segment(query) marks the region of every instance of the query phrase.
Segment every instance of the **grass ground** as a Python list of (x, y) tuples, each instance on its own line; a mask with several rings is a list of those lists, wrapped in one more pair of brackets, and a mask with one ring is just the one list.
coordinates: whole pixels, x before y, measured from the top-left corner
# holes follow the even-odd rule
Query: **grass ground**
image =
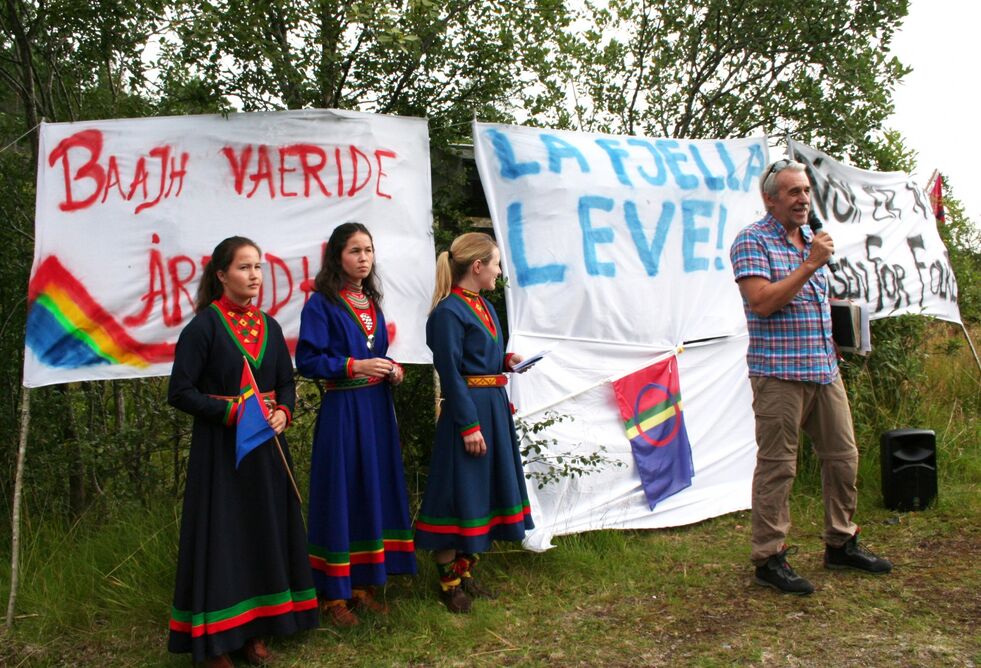
[[(366, 619), (360, 628), (342, 631), (327, 628), (270, 644), (283, 666), (461, 665), (702, 666), (761, 665), (973, 666), (981, 662), (981, 572), (976, 563), (981, 550), (981, 505), (976, 484), (943, 491), (938, 506), (922, 513), (893, 514), (864, 497), (861, 513), (865, 543), (895, 561), (895, 571), (886, 577), (826, 570), (821, 567), (820, 501), (803, 489), (796, 495), (794, 539), (801, 549), (791, 563), (817, 586), (816, 594), (803, 598), (785, 596), (753, 584), (747, 557), (748, 513), (740, 512), (684, 528), (658, 531), (602, 532), (559, 538), (557, 548), (540, 555), (502, 547), (481, 563), (484, 581), (500, 592), (499, 600), (477, 602), (473, 615), (451, 616), (436, 603), (433, 567), (423, 558), (419, 577), (395, 579), (384, 592), (392, 610), (387, 618)], [(110, 568), (98, 565), (108, 543), (123, 547), (126, 537), (104, 530), (73, 540), (72, 550), (43, 549), (28, 561), (35, 575), (26, 583), (15, 632), (2, 643), (0, 664), (8, 666), (78, 665), (181, 666), (189, 659), (166, 655), (165, 636), (177, 528), (172, 517), (158, 516), (154, 530)]]
[[(975, 666), (981, 664), (981, 413), (981, 382), (965, 350), (929, 354), (924, 391), (908, 394), (910, 404), (893, 410), (890, 424), (858, 425), (859, 441), (875, 444), (878, 429), (904, 425), (904, 413), (937, 430), (940, 482), (938, 504), (923, 512), (898, 514), (881, 508), (875, 447), (867, 445), (859, 485), (863, 542), (896, 564), (888, 577), (822, 569), (820, 486), (805, 457), (793, 498), (794, 527), (790, 539), (800, 550), (791, 563), (818, 588), (812, 596), (797, 599), (754, 585), (748, 557), (749, 512), (734, 513), (691, 526), (659, 531), (605, 531), (559, 538), (554, 549), (537, 555), (502, 544), (480, 564), (483, 581), (501, 593), (499, 600), (477, 602), (473, 614), (452, 617), (436, 601), (434, 568), (423, 554), (418, 577), (395, 579), (383, 592), (392, 612), (349, 630), (322, 629), (270, 644), (282, 666), (540, 666), (845, 666)], [(93, 509), (74, 526), (26, 520), (17, 624), (0, 641), (0, 666), (187, 666), (190, 660), (166, 653), (166, 629), (176, 553), (179, 507), (169, 501), (147, 508)], [(0, 553), (0, 601), (7, 601), (9, 553)]]

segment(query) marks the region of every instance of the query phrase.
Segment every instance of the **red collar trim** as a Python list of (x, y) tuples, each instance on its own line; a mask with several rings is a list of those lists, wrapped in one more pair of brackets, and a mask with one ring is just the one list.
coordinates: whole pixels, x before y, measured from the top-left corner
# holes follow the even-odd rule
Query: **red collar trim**
[(495, 324), (489, 312), (489, 306), (483, 298), (477, 293), (455, 286), (453, 286), (451, 293), (466, 304), (496, 342), (498, 337)]
[(252, 305), (243, 307), (225, 299), (224, 296), (213, 302), (210, 306), (217, 312), (224, 327), (242, 353), (248, 357), (256, 368), (261, 365), (267, 345), (267, 325), (265, 314), (259, 309)]

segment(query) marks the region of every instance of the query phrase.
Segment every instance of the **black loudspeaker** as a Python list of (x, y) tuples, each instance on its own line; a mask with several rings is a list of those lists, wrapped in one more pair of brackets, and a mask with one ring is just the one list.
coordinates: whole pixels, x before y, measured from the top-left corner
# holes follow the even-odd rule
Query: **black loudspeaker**
[(883, 498), (885, 506), (892, 510), (904, 511), (923, 510), (935, 500), (937, 492), (936, 451), (935, 432), (931, 430), (908, 428), (888, 431), (883, 433), (880, 440), (880, 454)]

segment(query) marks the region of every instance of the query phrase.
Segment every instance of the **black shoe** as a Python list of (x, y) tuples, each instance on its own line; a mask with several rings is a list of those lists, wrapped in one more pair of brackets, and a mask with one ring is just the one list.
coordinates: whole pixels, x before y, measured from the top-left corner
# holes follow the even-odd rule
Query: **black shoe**
[(797, 548), (792, 546), (768, 558), (766, 562), (755, 569), (755, 583), (774, 588), (783, 593), (798, 595), (810, 595), (814, 590), (813, 584), (795, 573), (785, 558), (788, 553), (793, 554), (797, 552)]
[(858, 544), (858, 534), (854, 534), (843, 546), (835, 548), (827, 544), (824, 559), (825, 567), (831, 569), (841, 569), (850, 568), (874, 574), (884, 574), (892, 571), (892, 563), (886, 559), (879, 557), (864, 547)]
[(466, 594), (472, 598), (478, 598), (497, 599), (497, 594), (476, 582), (476, 580), (472, 577), (463, 577), (461, 581), (461, 587)]
[(461, 586), (457, 585), (440, 591), (440, 599), (451, 613), (464, 614), (471, 612), (472, 600), (463, 590)]

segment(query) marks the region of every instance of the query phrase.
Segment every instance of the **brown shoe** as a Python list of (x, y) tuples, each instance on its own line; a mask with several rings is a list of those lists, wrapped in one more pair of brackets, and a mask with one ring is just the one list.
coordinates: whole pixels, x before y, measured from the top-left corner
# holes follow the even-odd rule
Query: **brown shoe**
[(376, 599), (372, 588), (357, 588), (352, 590), (353, 597), (350, 603), (351, 609), (357, 612), (368, 612), (380, 615), (387, 615), (389, 611), (387, 604), (380, 602)]
[(322, 619), (333, 626), (340, 628), (347, 628), (359, 625), (360, 621), (357, 616), (343, 603), (339, 603), (331, 604), (323, 601), (320, 606), (320, 611)]
[(470, 613), (472, 605), (472, 600), (464, 591), (461, 586), (456, 585), (440, 591), (440, 599), (451, 613)]
[(249, 665), (265, 665), (272, 661), (272, 654), (261, 639), (257, 638), (252, 638), (245, 643), (243, 650), (244, 655)]
[(234, 664), (227, 654), (223, 654), (218, 656), (208, 657), (203, 664), (208, 668), (234, 668)]
[(468, 596), (472, 598), (480, 598), (495, 599), (497, 598), (497, 594), (481, 585), (472, 577), (464, 577), (461, 581), (461, 587)]

